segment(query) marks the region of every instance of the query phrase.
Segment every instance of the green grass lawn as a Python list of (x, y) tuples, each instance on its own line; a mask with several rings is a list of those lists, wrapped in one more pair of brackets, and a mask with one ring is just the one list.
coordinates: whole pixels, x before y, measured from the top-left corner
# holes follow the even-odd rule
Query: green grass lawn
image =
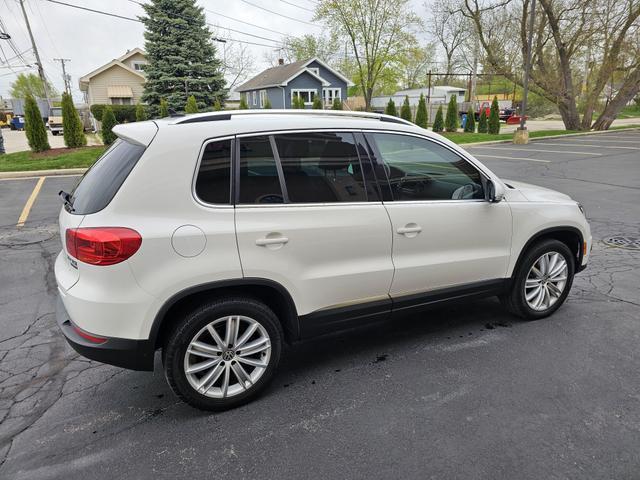
[(17, 152), (8, 154), (0, 155), (0, 172), (44, 170), (51, 169), (80, 168), (85, 168), (91, 166), (105, 150), (105, 146), (94, 146), (75, 149), (65, 149), (63, 148), (50, 150), (46, 152), (34, 153), (27, 151)]

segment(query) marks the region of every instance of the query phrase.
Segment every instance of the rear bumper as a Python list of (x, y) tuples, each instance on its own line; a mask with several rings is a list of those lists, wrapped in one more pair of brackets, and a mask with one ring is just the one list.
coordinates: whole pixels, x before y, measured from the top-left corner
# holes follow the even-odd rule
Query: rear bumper
[(58, 325), (70, 346), (83, 357), (103, 363), (134, 370), (153, 371), (154, 357), (155, 350), (153, 344), (148, 340), (138, 340), (108, 337), (103, 343), (94, 343), (81, 337), (74, 328), (60, 296), (57, 298), (56, 317)]

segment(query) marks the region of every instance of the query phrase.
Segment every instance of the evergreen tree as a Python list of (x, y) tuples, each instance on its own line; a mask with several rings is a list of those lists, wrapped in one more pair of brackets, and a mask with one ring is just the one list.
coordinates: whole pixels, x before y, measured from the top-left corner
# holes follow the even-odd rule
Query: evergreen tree
[(136, 113), (136, 121), (143, 121), (147, 120), (147, 115), (146, 110), (144, 105), (139, 102), (138, 102), (136, 106), (136, 110), (135, 115)]
[(148, 63), (145, 67), (146, 82), (142, 100), (153, 108), (159, 105), (163, 96), (167, 100), (169, 109), (180, 110), (186, 105), (188, 95), (193, 95), (199, 108), (204, 109), (218, 98), (222, 103), (226, 99), (227, 93), (219, 59), (208, 28), (203, 8), (198, 6), (195, 0), (151, 0), (142, 5), (146, 15), (140, 18), (145, 27), (145, 47)]
[(425, 98), (423, 94), (421, 94), (418, 105), (416, 113), (415, 122), (416, 125), (422, 128), (427, 128), (428, 120), (428, 115)]
[(475, 131), (475, 114), (472, 107), (470, 107), (467, 116), (464, 132), (470, 133), (474, 133)]
[(332, 105), (332, 110), (343, 110), (343, 104), (341, 100), (337, 98), (335, 98)]
[(315, 96), (313, 102), (312, 108), (315, 109), (323, 109), (323, 105), (322, 101), (319, 96)]
[(73, 99), (68, 93), (64, 92), (62, 95), (62, 100), (61, 104), (62, 108), (64, 144), (69, 148), (78, 148), (86, 145), (87, 141), (81, 119), (73, 103)]
[(390, 98), (388, 103), (385, 109), (385, 114), (398, 117), (398, 113), (394, 102), (392, 98)]
[(24, 113), (25, 119), (25, 128), (27, 140), (30, 147), (33, 152), (39, 152), (50, 149), (50, 146), (48, 140), (46, 127), (36, 101), (32, 95), (28, 94), (25, 99)]
[(213, 106), (213, 111), (221, 111), (223, 108), (221, 103), (219, 99), (216, 99)]
[(168, 104), (165, 98), (163, 96), (161, 99), (160, 97), (159, 108), (159, 114), (160, 118), (164, 118), (169, 116), (168, 108)]
[(184, 108), (185, 113), (190, 114), (194, 113), (198, 113), (198, 107), (196, 101), (196, 99), (194, 95), (192, 95), (188, 97), (186, 104)]
[(440, 105), (437, 111), (433, 125), (432, 129), (434, 133), (435, 132), (439, 133), (444, 131), (444, 125), (443, 110), (442, 105)]
[(110, 106), (106, 106), (103, 112), (102, 119), (102, 127), (101, 131), (103, 143), (106, 145), (110, 145), (116, 140), (117, 136), (112, 132), (112, 128), (117, 125), (116, 119), (112, 109)]
[(401, 106), (400, 117), (403, 119), (410, 121), (412, 121), (412, 114), (408, 96), (405, 96), (402, 107)]
[(478, 129), (478, 133), (488, 133), (488, 122), (486, 114), (486, 109), (483, 108), (479, 118)]
[(500, 130), (499, 107), (497, 97), (494, 97), (491, 105), (489, 118), (488, 123), (488, 134), (499, 134)]
[(268, 97), (267, 97), (263, 105), (263, 109), (271, 109), (272, 107), (272, 105)]
[(302, 97), (298, 95), (297, 95), (293, 97), (292, 102), (292, 108), (295, 109), (305, 109), (306, 107), (305, 103)]
[(452, 95), (449, 102), (445, 119), (445, 128), (447, 132), (456, 132), (459, 125), (458, 120), (458, 111), (456, 95)]
[(241, 95), (241, 99), (240, 101), (239, 108), (240, 110), (249, 108), (247, 103), (246, 96), (245, 94)]

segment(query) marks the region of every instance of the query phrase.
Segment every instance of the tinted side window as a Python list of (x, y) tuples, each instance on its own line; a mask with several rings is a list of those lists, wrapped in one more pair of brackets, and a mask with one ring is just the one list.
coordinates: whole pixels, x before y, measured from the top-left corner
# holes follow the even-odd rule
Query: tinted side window
[(223, 204), (230, 204), (231, 178), (231, 156), (232, 140), (222, 140), (208, 143), (205, 147), (200, 165), (196, 182), (196, 195), (203, 201), (208, 203)]
[(484, 192), (481, 175), (474, 166), (450, 150), (431, 141), (412, 136), (381, 133), (371, 134), (376, 146), (377, 154), (384, 163), (394, 200), (445, 200), (484, 199)]
[(284, 200), (277, 169), (268, 135), (240, 139), (240, 174), (239, 203), (244, 204), (258, 204), (283, 203)]
[(347, 202), (358, 202), (367, 200), (358, 153), (353, 135), (349, 133), (316, 133), (279, 134), (275, 136), (290, 202), (294, 203)]
[(86, 173), (71, 193), (73, 209), (72, 213), (82, 215), (95, 213), (105, 208), (110, 202), (144, 152), (145, 147), (118, 139)]

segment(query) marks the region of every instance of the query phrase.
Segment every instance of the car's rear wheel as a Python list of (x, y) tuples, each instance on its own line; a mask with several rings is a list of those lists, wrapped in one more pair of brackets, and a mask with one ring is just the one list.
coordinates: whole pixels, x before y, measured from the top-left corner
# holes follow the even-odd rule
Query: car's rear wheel
[(173, 391), (184, 401), (197, 408), (207, 410), (224, 410), (247, 402), (255, 397), (268, 383), (277, 367), (282, 347), (282, 329), (275, 314), (265, 305), (255, 300), (243, 298), (234, 298), (205, 304), (185, 316), (184, 321), (172, 332), (163, 350), (166, 377)]
[(574, 271), (574, 257), (567, 245), (557, 240), (549, 239), (537, 243), (527, 252), (518, 268), (509, 293), (501, 297), (501, 301), (509, 311), (523, 318), (531, 320), (543, 318), (552, 314), (563, 304), (568, 295), (573, 281)]

